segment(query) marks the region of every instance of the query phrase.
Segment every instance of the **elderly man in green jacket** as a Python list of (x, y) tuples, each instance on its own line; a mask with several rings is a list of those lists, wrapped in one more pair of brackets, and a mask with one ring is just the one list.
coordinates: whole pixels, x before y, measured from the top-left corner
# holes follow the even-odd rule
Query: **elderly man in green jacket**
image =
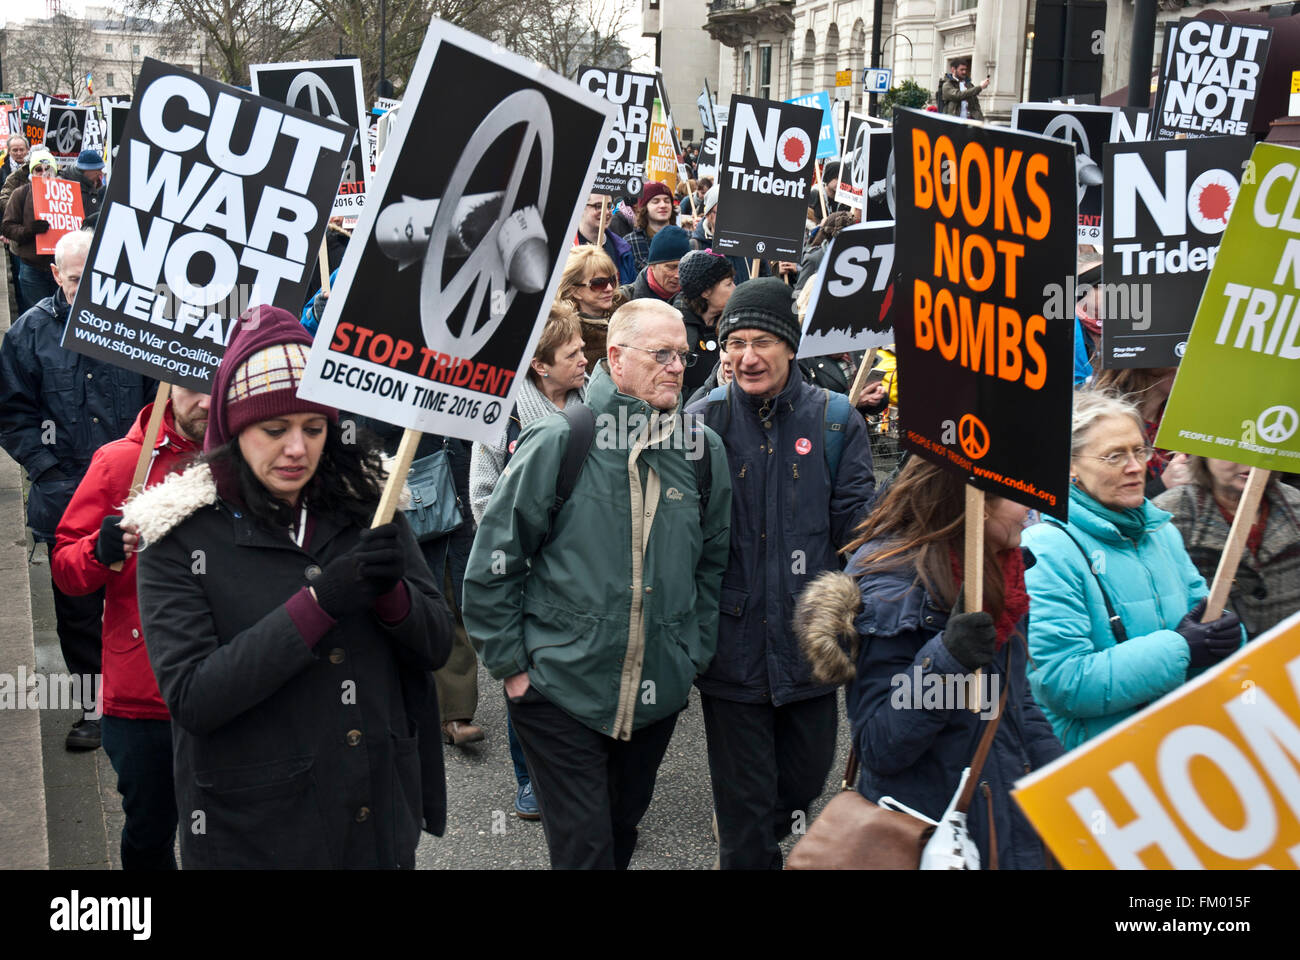
[[(488, 671), (504, 681), (509, 713), (527, 760), (554, 868), (628, 868), (636, 842), (637, 826), (650, 802), (657, 771), (694, 678), (708, 667), (716, 649), (721, 583), (729, 556), (731, 488), (725, 449), (715, 432), (681, 417), (678, 402), (685, 365), (693, 362), (680, 313), (662, 301), (638, 300), (621, 307), (608, 322), (608, 358), (599, 363), (587, 389), (587, 408), (563, 410), (526, 428), (483, 516), (468, 565), (463, 595), (465, 624)], [(567, 456), (586, 449), (580, 473), (557, 511), (557, 484)]]

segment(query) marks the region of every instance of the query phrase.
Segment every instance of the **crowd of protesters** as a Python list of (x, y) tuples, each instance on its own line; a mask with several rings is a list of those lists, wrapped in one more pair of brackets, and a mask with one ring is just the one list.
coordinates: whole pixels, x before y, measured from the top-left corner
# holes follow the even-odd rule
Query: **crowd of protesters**
[[(0, 442), (32, 480), (26, 515), (35, 541), (49, 544), (58, 634), (69, 671), (102, 676), (102, 720), (79, 720), (67, 748), (107, 750), (127, 814), (120, 849), (125, 869), (174, 869), (177, 827), (201, 812), (204, 828), (179, 831), (183, 867), (413, 867), (421, 830), (441, 836), (447, 816), (442, 747), (504, 736), (511, 747), (518, 817), (541, 820), (553, 868), (628, 868), (678, 718), (696, 689), (703, 712), (720, 869), (781, 868), (783, 841), (826, 787), (840, 725), (840, 685), (865, 797), (895, 796), (931, 819), (943, 815), (986, 725), (998, 722), (968, 822), (983, 867), (1042, 868), (1052, 860), (1009, 793), (1016, 779), (1096, 736), (1219, 661), (1300, 607), (1300, 494), (1280, 479), (1270, 483), (1224, 614), (1204, 623), (1207, 586), (1242, 494), (1246, 468), (1152, 447), (1174, 370), (1099, 371), (1094, 308), (1079, 301), (1068, 523), (1040, 519), (1010, 499), (986, 498), (982, 610), (963, 609), (962, 478), (915, 457), (881, 469), (872, 456), (880, 419), (899, 403), (892, 351), (798, 359), (804, 290), (849, 212), (814, 208), (803, 264), (743, 260), (713, 252), (719, 189), (704, 178), (677, 191), (652, 181), (636, 197), (585, 196), (549, 316), (511, 412), (491, 444), (425, 436), (417, 455), (445, 457), (459, 500), (452, 528), (419, 533), (403, 511), (371, 530), (394, 431), (296, 396), (326, 294), (309, 297), (301, 315), (255, 307), (241, 317), (207, 395), (177, 387), (155, 399), (156, 384), (58, 345), (91, 245), (88, 230), (63, 236), (51, 257), (36, 254), (31, 177), (54, 175), (51, 155), (10, 137), (2, 208), (21, 314), (0, 344)], [(997, 701), (995, 714), (894, 701), (897, 676), (984, 677)], [(475, 726), (479, 661), (507, 698), (507, 730)], [(142, 492), (130, 490), (154, 402), (165, 406)], [(103, 193), (102, 159), (83, 153), (79, 174), (89, 214)], [(978, 90), (960, 73), (944, 82), (963, 112), (978, 113)], [(602, 435), (607, 423), (637, 424), (613, 444)]]

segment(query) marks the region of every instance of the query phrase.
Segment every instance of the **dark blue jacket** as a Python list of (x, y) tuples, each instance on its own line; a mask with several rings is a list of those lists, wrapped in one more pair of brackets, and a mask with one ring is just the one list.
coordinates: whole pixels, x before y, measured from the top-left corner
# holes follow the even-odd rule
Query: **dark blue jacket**
[[(729, 563), (722, 584), (718, 651), (709, 669), (696, 681), (702, 692), (733, 701), (781, 705), (830, 693), (835, 687), (816, 684), (791, 627), (796, 597), (820, 572), (842, 568), (837, 550), (853, 539), (853, 531), (868, 513), (875, 492), (870, 444), (862, 417), (849, 413), (837, 476), (831, 478), (824, 447), (828, 394), (804, 382), (795, 364), (785, 389), (771, 402), (767, 421), (759, 420), (761, 401), (730, 384), (724, 404), (710, 405), (706, 399), (691, 406), (724, 440), (731, 472), (733, 496)], [(807, 453), (798, 452), (807, 440)]]
[[(636, 279), (638, 271), (630, 244), (611, 230), (606, 229), (603, 249), (610, 257), (616, 267), (621, 285), (631, 283)], [(576, 238), (576, 243), (581, 244), (590, 242), (579, 233)]]
[[(59, 346), (70, 308), (61, 289), (41, 300), (14, 323), (0, 345), (0, 445), (24, 467), (32, 481), (27, 507), (27, 520), (37, 541), (54, 542), (56, 526), (97, 448), (125, 436), (156, 387), (154, 380)], [(55, 468), (63, 477), (42, 476)]]
[[(941, 817), (956, 791), (962, 771), (969, 766), (987, 721), (967, 707), (923, 706), (929, 675), (964, 678), (970, 674), (948, 651), (941, 635), (950, 613), (916, 581), (911, 567), (870, 573), (857, 579), (863, 606), (855, 622), (860, 639), (855, 676), (846, 690), (846, 707), (862, 768), (857, 789), (871, 801), (887, 795), (936, 820)], [(1014, 634), (983, 673), (989, 677), (983, 695), (985, 701), (993, 694), (992, 679), (997, 679), (997, 696), (1010, 678), (1006, 704), (968, 813), (968, 828), (986, 869), (989, 865), (989, 807), (996, 832), (999, 869), (1045, 867), (1044, 847), (1009, 792), (1017, 779), (1059, 757), (1064, 751), (1032, 695), (1026, 677), (1027, 643)], [(875, 542), (861, 547), (848, 566), (849, 573), (861, 570), (861, 560), (879, 546)], [(1022, 635), (1027, 632), (1027, 616), (1017, 627)], [(1034, 563), (1032, 554), (1024, 550), (1026, 567)]]

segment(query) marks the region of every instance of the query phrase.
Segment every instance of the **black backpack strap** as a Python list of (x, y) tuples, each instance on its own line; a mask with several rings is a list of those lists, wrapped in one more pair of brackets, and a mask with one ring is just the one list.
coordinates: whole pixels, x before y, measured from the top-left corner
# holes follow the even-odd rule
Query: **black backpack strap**
[(707, 437), (704, 433), (704, 416), (695, 415), (691, 424), (688, 429), (696, 430), (700, 432), (703, 438), (703, 456), (691, 461), (695, 473), (701, 524), (702, 526), (710, 499), (712, 480), (712, 461), (711, 452)]
[(1043, 521), (1062, 531), (1076, 547), (1084, 559), (1087, 567), (1092, 573), (1103, 598), (1109, 623), (1116, 643), (1122, 643), (1128, 639), (1127, 632), (1120, 617), (1116, 612), (1098, 573), (1093, 566), (1092, 560), (1079, 542), (1064, 525), (1046, 519)]
[(549, 512), (547, 542), (552, 538), (556, 518), (564, 504), (572, 494), (593, 442), (595, 434), (595, 414), (589, 406), (579, 403), (569, 403), (559, 412), (569, 424), (569, 432), (564, 455), (557, 478), (555, 498)]

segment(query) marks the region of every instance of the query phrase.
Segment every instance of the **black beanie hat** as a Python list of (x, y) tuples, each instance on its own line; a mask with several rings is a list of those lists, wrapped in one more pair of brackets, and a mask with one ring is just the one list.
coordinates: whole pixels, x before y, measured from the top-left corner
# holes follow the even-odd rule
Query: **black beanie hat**
[(693, 299), (701, 296), (708, 290), (729, 276), (734, 275), (734, 270), (729, 260), (724, 256), (715, 254), (710, 250), (696, 250), (688, 253), (680, 260), (678, 274), (682, 294), (688, 299)]
[(659, 230), (655, 235), (649, 246), (648, 257), (648, 264), (654, 264), (679, 261), (690, 251), (690, 244), (689, 237), (682, 228), (674, 225), (669, 225)]
[(756, 329), (769, 332), (786, 341), (797, 351), (801, 336), (801, 331), (794, 309), (793, 289), (778, 277), (765, 277), (746, 281), (737, 286), (723, 310), (719, 320), (718, 335), (720, 341), (725, 341), (735, 329)]

